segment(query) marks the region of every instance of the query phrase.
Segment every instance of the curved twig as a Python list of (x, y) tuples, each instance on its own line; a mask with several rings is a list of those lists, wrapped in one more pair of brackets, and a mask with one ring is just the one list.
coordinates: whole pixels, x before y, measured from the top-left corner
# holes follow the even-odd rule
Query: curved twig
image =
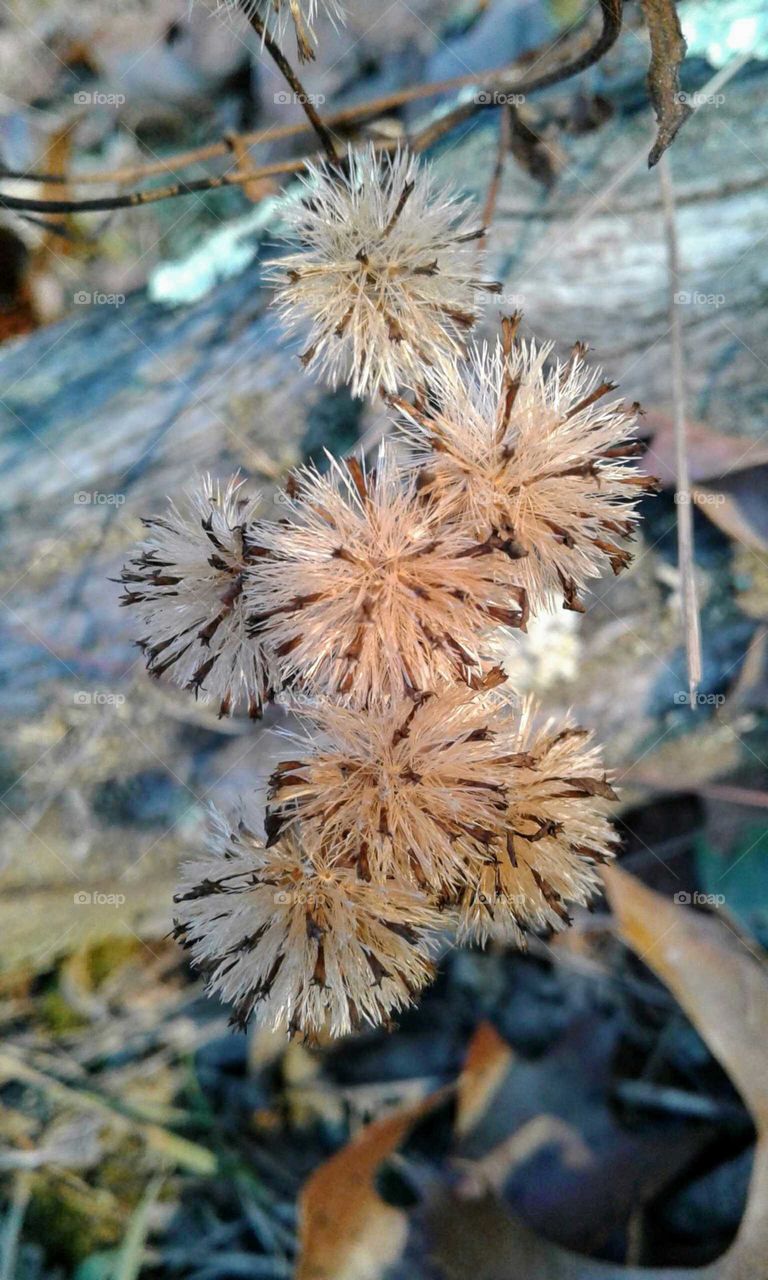
[[(96, 185), (137, 181), (227, 156), (231, 153), (232, 137), (243, 149), (298, 137), (312, 129), (306, 120), (230, 136), (226, 139), (143, 164), (108, 171), (66, 175), (0, 168), (0, 178), (64, 185)], [(480, 84), (481, 73), (469, 73), (463, 75), (404, 88), (328, 114), (325, 119), (326, 127), (341, 130), (367, 123), (409, 103)], [(510, 84), (505, 79), (513, 69), (508, 67), (489, 70), (487, 92), (534, 92), (550, 85), (550, 72), (532, 81)], [(589, 66), (600, 58), (615, 41), (620, 31), (620, 17), (604, 21), (600, 37), (588, 50)], [(585, 69), (583, 53), (559, 69), (555, 83)], [(537, 63), (547, 51), (540, 49), (526, 55), (526, 62)], [(583, 32), (583, 24), (572, 33), (578, 38)]]
[[(622, 24), (623, 0), (600, 0), (602, 27), (598, 36), (584, 52), (561, 65), (536, 77), (510, 81), (511, 67), (496, 76), (469, 101), (457, 105), (429, 124), (407, 141), (414, 151), (423, 151), (464, 122), (488, 108), (499, 108), (498, 95), (517, 93), (530, 94), (566, 81), (596, 63), (617, 40)], [(168, 199), (301, 171), (308, 156), (276, 162), (247, 171), (179, 182), (165, 187), (110, 196), (70, 200), (44, 200), (0, 194), (0, 208), (46, 214), (101, 212), (136, 207)], [(452, 81), (420, 87), (329, 116), (327, 125), (360, 123), (410, 99), (434, 95)], [(231, 140), (182, 156), (185, 165), (197, 160), (231, 153)], [(286, 126), (254, 136), (259, 141), (273, 140), (279, 135), (285, 137), (302, 131), (302, 127)], [(13, 173), (6, 171), (0, 177), (42, 181), (46, 175)], [(375, 144), (379, 150), (390, 150), (398, 145), (398, 140), (383, 140)], [(458, 77), (458, 82), (464, 86), (481, 83), (481, 76)], [(58, 174), (56, 182), (77, 183), (77, 178), (62, 178)], [(333, 160), (338, 159), (329, 133)], [(163, 167), (151, 166), (156, 173), (164, 171)], [(88, 181), (95, 181), (95, 175), (87, 175)], [(255, 135), (242, 135), (245, 140)]]

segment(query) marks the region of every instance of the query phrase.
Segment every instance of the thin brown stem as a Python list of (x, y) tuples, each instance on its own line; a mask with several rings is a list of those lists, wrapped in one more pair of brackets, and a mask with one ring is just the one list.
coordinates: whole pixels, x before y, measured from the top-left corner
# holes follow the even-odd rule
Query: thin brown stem
[(114, 210), (141, 206), (176, 197), (227, 187), (232, 187), (265, 178), (299, 172), (305, 168), (305, 159), (282, 161), (247, 172), (234, 172), (220, 176), (178, 183), (168, 186), (116, 196), (88, 198), (83, 200), (40, 200), (0, 195), (0, 207), (16, 211), (47, 213), (105, 212)]
[(302, 108), (311, 126), (315, 132), (330, 162), (334, 165), (338, 164), (339, 158), (330, 132), (322, 120), (298, 76), (278, 44), (266, 29), (261, 20), (250, 5), (242, 3), (241, 6), (250, 23), (293, 92), (295, 99)]
[(492, 224), (495, 213), (502, 179), (506, 162), (510, 147), (512, 128), (512, 112), (516, 109), (510, 103), (500, 111), (496, 158), (483, 209), (482, 222), (484, 233), (478, 244), (478, 251), (485, 250), (488, 232)]
[(674, 191), (669, 155), (663, 153), (659, 169), (665, 235), (667, 243), (668, 295), (670, 322), (670, 345), (675, 434), (678, 550), (678, 566), (680, 575), (690, 708), (695, 711), (695, 695), (702, 678), (702, 660), (700, 623), (695, 572), (695, 556), (690, 474), (687, 450), (686, 426), (684, 345), (682, 325), (682, 308), (676, 303), (681, 269)]

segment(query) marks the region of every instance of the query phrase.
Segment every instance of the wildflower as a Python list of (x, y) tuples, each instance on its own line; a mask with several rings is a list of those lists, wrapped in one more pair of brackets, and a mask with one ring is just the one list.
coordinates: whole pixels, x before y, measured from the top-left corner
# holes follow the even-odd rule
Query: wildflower
[(421, 895), (397, 883), (372, 884), (359, 879), (353, 867), (327, 863), (293, 831), (267, 849), (252, 831), (255, 815), (247, 815), (235, 826), (218, 817), (214, 851), (189, 867), (174, 900), (177, 908), (176, 935), (191, 950), (193, 962), (207, 974), (208, 987), (234, 1006), (233, 1023), (244, 1028), (252, 1017), (258, 1024), (315, 1036), (325, 1028), (337, 1036), (363, 1023), (378, 1025), (412, 1002), (413, 994), (433, 978), (428, 929), (440, 925), (440, 916)]
[(307, 165), (306, 198), (288, 206), (286, 215), (291, 239), (300, 245), (299, 251), (269, 264), (277, 289), (277, 302), (289, 323), (309, 322), (309, 345), (301, 357), (303, 364), (324, 374), (333, 386), (349, 380), (354, 395), (374, 394), (381, 388), (393, 394), (400, 384), (419, 380), (441, 358), (458, 355), (466, 332), (475, 324), (478, 290), (500, 288), (476, 279), (477, 240), (483, 230), (470, 217), (470, 204), (436, 182), (430, 167), (403, 149), (391, 155), (377, 154), (372, 144), (360, 153), (350, 150), (344, 173), (332, 165)]
[(461, 894), (458, 918), (459, 940), (484, 942), (490, 938), (520, 945), (528, 929), (559, 928), (571, 923), (567, 903), (586, 904), (600, 885), (595, 867), (613, 857), (616, 837), (607, 817), (608, 805), (617, 798), (602, 767), (599, 749), (591, 745), (589, 732), (569, 724), (559, 729), (551, 723), (535, 728), (535, 706), (527, 701), (519, 721), (510, 720), (506, 747), (516, 759), (509, 773), (504, 847), (489, 848), (477, 882)]
[(532, 614), (562, 598), (565, 608), (584, 611), (577, 594), (589, 579), (600, 574), (609, 564), (616, 575), (628, 566), (631, 557), (625, 546), (637, 522), (636, 501), (655, 484), (635, 468), (638, 445), (629, 440), (637, 412), (618, 401), (603, 399), (615, 386), (585, 366), (583, 348), (577, 348), (568, 362), (545, 368), (553, 344), (514, 343), (517, 316), (503, 322), (502, 337), (492, 349), (475, 347), (462, 365), (436, 369), (430, 379), (431, 402), (420, 401), (417, 408), (399, 400), (424, 490), (447, 497), (478, 539), (494, 538), (517, 547), (520, 556), (518, 581), (527, 594)]
[[(329, 855), (352, 859), (362, 877), (379, 883), (391, 875), (440, 895), (444, 890), (475, 883), (492, 851), (506, 842), (507, 788), (515, 784), (517, 754), (485, 693), (474, 696), (457, 686), (418, 700), (403, 698), (364, 710), (323, 701), (306, 714), (311, 734), (299, 746), (300, 757), (280, 764), (272, 777), (267, 829), (273, 839), (299, 820)], [(497, 670), (486, 679), (487, 689), (504, 677)]]
[(471, 683), (482, 675), (484, 654), (483, 632), (496, 625), (519, 626), (526, 623), (512, 579), (516, 566), (492, 547), (480, 543), (449, 522), (439, 504), (422, 499), (413, 482), (404, 484), (391, 447), (381, 446), (376, 470), (367, 472), (355, 458), (343, 464), (332, 460), (328, 475), (307, 468), (297, 474), (286, 498), (287, 518), (279, 524), (261, 524), (258, 539), (267, 553), (250, 578), (247, 595), (254, 612), (252, 625), (289, 684), (298, 682), (314, 692), (344, 694), (359, 704), (386, 694), (430, 689), (440, 677)]
[(206, 700), (219, 700), (221, 717), (245, 703), (252, 718), (259, 716), (271, 682), (262, 648), (248, 633), (243, 588), (255, 551), (248, 528), (259, 501), (243, 494), (243, 481), (234, 476), (224, 488), (207, 476), (179, 508), (172, 502), (166, 514), (143, 521), (151, 533), (120, 576), (126, 591), (120, 603), (135, 609), (141, 628), (138, 644), (144, 653), (149, 674), (157, 678), (168, 673), (176, 683)]

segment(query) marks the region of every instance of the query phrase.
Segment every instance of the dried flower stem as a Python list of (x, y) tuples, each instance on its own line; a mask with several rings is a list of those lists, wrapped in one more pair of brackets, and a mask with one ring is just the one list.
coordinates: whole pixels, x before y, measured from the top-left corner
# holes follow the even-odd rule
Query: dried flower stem
[(274, 38), (268, 31), (248, 0), (240, 0), (240, 7), (294, 93), (296, 100), (302, 108), (312, 128), (316, 134), (329, 160), (334, 164), (338, 163), (338, 155), (330, 132), (321, 119), (297, 74)]
[(512, 133), (512, 117), (515, 109), (510, 103), (501, 109), (499, 120), (496, 158), (483, 209), (482, 224), (485, 229), (484, 233), (478, 244), (478, 251), (482, 252), (486, 246), (488, 231), (493, 221), (506, 162), (509, 152)]
[(677, 504), (678, 562), (681, 583), (690, 708), (695, 711), (694, 696), (702, 677), (701, 635), (695, 575), (695, 560), (692, 505), (690, 501), (690, 475), (687, 452), (685, 412), (684, 357), (681, 307), (674, 302), (681, 269), (677, 232), (674, 194), (669, 157), (666, 152), (661, 158), (659, 172), (667, 250), (669, 308), (671, 338), (671, 365), (674, 412), (677, 481), (677, 492), (685, 499)]

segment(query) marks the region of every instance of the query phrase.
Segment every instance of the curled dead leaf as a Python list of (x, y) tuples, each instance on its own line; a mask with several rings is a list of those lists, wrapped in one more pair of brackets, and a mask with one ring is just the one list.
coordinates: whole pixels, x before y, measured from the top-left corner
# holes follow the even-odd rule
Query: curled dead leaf
[(759, 1133), (747, 1207), (738, 1233), (728, 1252), (704, 1273), (714, 1280), (756, 1280), (765, 1275), (768, 1252), (768, 1032), (768, 968), (764, 954), (752, 949), (721, 917), (694, 911), (650, 890), (626, 872), (614, 867), (603, 871), (609, 900), (625, 941), (656, 974), (667, 985), (731, 1079), (749, 1109)]
[(679, 72), (687, 50), (674, 0), (641, 0), (651, 42), (651, 59), (648, 76), (649, 90), (657, 121), (657, 136), (648, 158), (649, 168), (656, 165), (692, 111), (680, 89)]
[(383, 1201), (376, 1187), (376, 1175), (381, 1165), (398, 1150), (414, 1125), (443, 1103), (453, 1090), (448, 1087), (365, 1127), (359, 1136), (318, 1168), (308, 1181), (300, 1198), (300, 1258), (295, 1280), (379, 1280), (400, 1255), (407, 1235), (408, 1221), (406, 1212)]

